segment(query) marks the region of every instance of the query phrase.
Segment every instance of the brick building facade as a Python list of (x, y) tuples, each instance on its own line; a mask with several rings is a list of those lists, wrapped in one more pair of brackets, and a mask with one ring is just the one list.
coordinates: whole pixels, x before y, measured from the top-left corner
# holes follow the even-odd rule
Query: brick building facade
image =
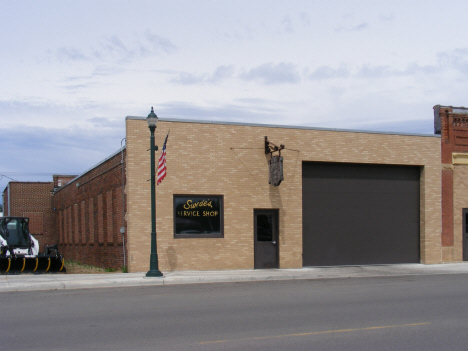
[[(227, 269), (258, 268), (259, 254), (270, 250), (275, 258), (274, 268), (296, 268), (328, 261), (330, 265), (351, 264), (356, 257), (364, 256), (363, 264), (418, 262), (427, 264), (468, 260), (468, 171), (468, 109), (437, 106), (435, 110), (435, 135), (419, 135), (265, 125), (163, 119), (159, 121), (155, 136), (157, 145), (161, 147), (170, 129), (167, 150), (167, 177), (156, 188), (156, 227), (160, 271)], [(151, 229), (149, 131), (145, 117), (126, 117), (126, 146), (83, 174), (73, 179), (54, 177), (54, 184), (48, 183), (49, 199), (41, 207), (52, 206), (54, 234), (66, 258), (97, 266), (117, 268), (127, 265), (129, 272), (147, 271), (149, 267)], [(265, 137), (276, 145), (283, 144), (281, 163), (284, 179), (279, 186), (272, 185), (270, 180), (272, 153), (266, 152)], [(5, 203), (22, 193), (13, 191), (14, 181), (4, 193)], [(265, 227), (273, 239), (265, 240)], [(260, 249), (267, 240), (270, 248)], [(25, 209), (22, 213), (33, 213), (34, 209)], [(210, 219), (196, 218), (206, 216), (215, 216)], [(349, 250), (354, 256), (344, 257)]]
[[(273, 242), (277, 247), (279, 268), (301, 268), (305, 263), (306, 250), (304, 244), (307, 234), (315, 235), (314, 228), (305, 230), (305, 220), (319, 212), (321, 204), (311, 209), (303, 207), (303, 202), (311, 196), (304, 187), (306, 176), (303, 172), (305, 165), (324, 165), (329, 168), (338, 165), (349, 165), (372, 171), (371, 166), (391, 166), (416, 171), (416, 209), (411, 209), (415, 214), (410, 225), (415, 230), (416, 254), (410, 262), (441, 263), (441, 164), (440, 138), (435, 135), (416, 135), (330, 130), (309, 128), (213, 122), (170, 120), (159, 120), (156, 132), (156, 143), (161, 146), (169, 129), (170, 133), (167, 149), (168, 176), (156, 189), (157, 240), (160, 270), (165, 271), (184, 270), (237, 269), (255, 268), (256, 213), (270, 210), (277, 214), (278, 240)], [(145, 118), (126, 117), (127, 170), (127, 213), (129, 272), (146, 271), (149, 267), (151, 222), (150, 217), (150, 159), (148, 153), (149, 130)], [(207, 237), (203, 235), (176, 235), (176, 205), (179, 198), (191, 196), (200, 200), (218, 197), (223, 200), (222, 235)], [(264, 136), (277, 145), (283, 144), (287, 147), (282, 151), (284, 172), (284, 180), (279, 187), (269, 184), (269, 155), (265, 154)], [(355, 224), (357, 229), (347, 239), (357, 250), (374, 245), (372, 236), (382, 237), (381, 229), (366, 229), (365, 221)], [(388, 254), (398, 260), (399, 248), (388, 246)], [(330, 226), (345, 217), (346, 213), (337, 213), (330, 221)], [(332, 255), (335, 246), (342, 243), (331, 242), (327, 249)], [(398, 232), (398, 218), (388, 225)], [(384, 175), (374, 181), (382, 185), (386, 180)], [(364, 212), (372, 216), (373, 206), (368, 206)], [(392, 211), (398, 211), (398, 205), (405, 206), (404, 202), (392, 207)], [(329, 234), (325, 231), (322, 238), (327, 238)], [(358, 194), (366, 195), (366, 188)], [(385, 246), (385, 239), (378, 245)]]
[(461, 107), (444, 106), (436, 105), (434, 109), (435, 133), (441, 135), (442, 192), (442, 232), (441, 239), (443, 250), (442, 261), (447, 262), (468, 260), (468, 239), (466, 236), (467, 231), (466, 226), (467, 222), (464, 214), (468, 211), (468, 109)]
[(65, 258), (92, 265), (109, 268), (120, 268), (125, 265), (124, 258), (124, 234), (120, 232), (124, 226), (124, 202), (125, 196), (124, 192), (125, 178), (125, 147), (92, 168), (55, 191), (54, 198), (56, 231), (60, 242), (59, 249)]
[(54, 226), (53, 195), (52, 196), (54, 182), (21, 182), (11, 181), (3, 191), (3, 196), (4, 216), (29, 217), (29, 228), (31, 232), (39, 242), (40, 248), (44, 248), (46, 245), (59, 243), (56, 234)]
[(15, 181), (9, 182), (3, 193), (3, 205), (4, 209), (3, 216), (20, 217), (25, 217), (29, 218), (29, 230), (39, 242), (41, 251), (46, 245), (59, 244), (59, 238), (56, 230), (55, 215), (55, 211), (53, 201), (53, 193), (77, 176), (74, 175), (53, 175), (53, 182), (19, 182)]

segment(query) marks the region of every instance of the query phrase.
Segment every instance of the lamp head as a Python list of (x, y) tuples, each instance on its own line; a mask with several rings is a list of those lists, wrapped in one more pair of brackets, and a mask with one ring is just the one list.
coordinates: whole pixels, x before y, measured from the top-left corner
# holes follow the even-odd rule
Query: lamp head
[(156, 114), (154, 112), (153, 107), (151, 107), (151, 111), (147, 118), (148, 125), (151, 129), (151, 127), (157, 128), (156, 127), (158, 121), (158, 118)]

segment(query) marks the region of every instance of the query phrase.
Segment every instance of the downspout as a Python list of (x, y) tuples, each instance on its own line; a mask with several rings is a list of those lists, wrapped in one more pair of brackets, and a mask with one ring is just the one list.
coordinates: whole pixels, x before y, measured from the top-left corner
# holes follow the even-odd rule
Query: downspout
[(123, 243), (124, 267), (126, 267), (126, 260), (125, 239), (125, 175), (124, 164), (123, 147), (123, 143), (124, 139), (126, 142), (126, 138), (121, 139), (121, 154), (122, 174), (122, 206), (123, 204), (122, 211), (123, 220), (122, 225), (120, 231), (122, 235)]

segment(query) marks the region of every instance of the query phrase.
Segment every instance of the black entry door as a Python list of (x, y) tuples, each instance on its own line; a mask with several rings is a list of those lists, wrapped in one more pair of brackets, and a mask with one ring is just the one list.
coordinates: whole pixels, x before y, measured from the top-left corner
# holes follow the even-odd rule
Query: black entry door
[(463, 209), (463, 261), (468, 261), (468, 209), (464, 208), (466, 209)]
[(278, 210), (254, 210), (254, 269), (278, 268)]

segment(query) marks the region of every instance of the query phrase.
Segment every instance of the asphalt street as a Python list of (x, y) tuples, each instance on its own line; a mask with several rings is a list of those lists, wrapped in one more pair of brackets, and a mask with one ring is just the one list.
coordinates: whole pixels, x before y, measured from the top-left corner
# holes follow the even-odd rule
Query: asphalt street
[(135, 287), (44, 291), (14, 291), (1, 293), (2, 326), (0, 332), (3, 350), (237, 350), (241, 349), (258, 350), (466, 350), (468, 319), (468, 274), (436, 274), (407, 276), (293, 280), (146, 286)]

